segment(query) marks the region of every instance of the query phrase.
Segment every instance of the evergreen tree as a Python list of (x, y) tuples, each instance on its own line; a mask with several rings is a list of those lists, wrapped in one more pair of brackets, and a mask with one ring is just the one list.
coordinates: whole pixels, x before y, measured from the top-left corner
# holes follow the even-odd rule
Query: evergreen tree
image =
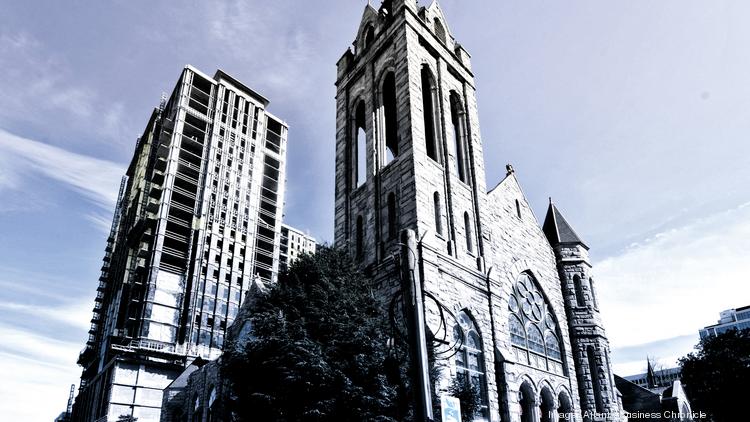
[(481, 407), (481, 398), (480, 393), (476, 387), (472, 384), (467, 376), (463, 376), (455, 379), (447, 392), (452, 396), (458, 398), (460, 403), (462, 420), (465, 421), (473, 421), (475, 417), (479, 414)]
[(730, 422), (747, 419), (740, 416), (747, 412), (744, 408), (747, 388), (747, 383), (750, 378), (750, 330), (731, 330), (725, 333), (703, 339), (696, 347), (696, 351), (680, 359), (681, 373), (681, 378), (693, 409), (704, 411), (716, 422)]
[(254, 301), (251, 318), (252, 332), (243, 344), (232, 344), (226, 347), (222, 362), (222, 374), (233, 390), (228, 406), (237, 421), (406, 421), (408, 414), (408, 400), (404, 399), (406, 389), (405, 354), (399, 346), (387, 347), (392, 334), (386, 317), (367, 280), (344, 252), (324, 246), (315, 256), (306, 255), (297, 260), (262, 299)]

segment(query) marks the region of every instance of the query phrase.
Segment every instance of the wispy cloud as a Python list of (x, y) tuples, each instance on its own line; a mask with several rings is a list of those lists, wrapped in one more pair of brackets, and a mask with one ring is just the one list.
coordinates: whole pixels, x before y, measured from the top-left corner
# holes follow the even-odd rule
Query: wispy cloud
[[(90, 293), (89, 290), (82, 290), (84, 286), (80, 286), (72, 282), (69, 278), (62, 274), (51, 274), (38, 271), (30, 271), (7, 265), (0, 264), (0, 289), (3, 299), (7, 300), (11, 297), (22, 297), (27, 301), (37, 300), (44, 301), (50, 301), (56, 303), (62, 303), (71, 296), (76, 296), (82, 293)], [(59, 288), (59, 286), (65, 286), (64, 290)]]
[[(746, 305), (750, 293), (750, 259), (750, 203), (694, 221), (684, 226), (660, 233), (633, 246), (620, 255), (608, 258), (595, 264), (596, 278), (602, 305), (602, 311), (609, 337), (616, 350), (652, 342), (651, 347), (640, 347), (653, 356), (678, 357), (691, 351), (684, 341), (690, 335), (697, 341), (697, 330), (716, 321), (720, 310)], [(612, 359), (617, 363), (629, 360), (630, 356), (618, 356), (615, 352)], [(657, 343), (661, 340), (679, 337), (682, 341)]]
[[(65, 409), (69, 385), (77, 382), (80, 371), (74, 364), (82, 343), (61, 341), (9, 326), (5, 324), (0, 324), (0, 335), (3, 339), (0, 349), (0, 371), (3, 375), (3, 381), (0, 385), (0, 406), (3, 410), (3, 419), (11, 421), (24, 421), (39, 420), (40, 415), (44, 415), (45, 420), (51, 420)], [(82, 332), (80, 336), (82, 341), (86, 332)]]
[(124, 171), (122, 166), (113, 162), (75, 153), (53, 146), (15, 135), (0, 129), (0, 156), (4, 157), (3, 162), (5, 169), (0, 175), (5, 181), (0, 183), (7, 188), (18, 188), (21, 179), (20, 175), (26, 175), (30, 173), (40, 174), (67, 185), (104, 209), (111, 210), (116, 200), (118, 184)]
[(666, 368), (674, 367), (678, 359), (691, 351), (698, 342), (698, 334), (697, 333), (679, 336), (647, 343), (612, 349), (613, 361), (613, 368), (616, 373), (621, 376), (633, 375), (644, 372), (647, 364), (646, 359), (648, 358), (660, 365)]
[(94, 213), (86, 214), (86, 219), (98, 230), (102, 233), (109, 234), (110, 232), (112, 221), (112, 216), (109, 214)]
[[(0, 63), (4, 72), (0, 82), (0, 124), (6, 125), (21, 122), (45, 125), (52, 121), (65, 124), (68, 128), (75, 127), (108, 139), (121, 140), (123, 125), (122, 103), (101, 98), (93, 88), (83, 84), (75, 78), (65, 58), (52, 52), (38, 39), (26, 32), (16, 32), (0, 31)], [(96, 125), (91, 121), (97, 118)]]
[(0, 313), (11, 313), (20, 314), (26, 317), (32, 317), (37, 320), (42, 319), (52, 323), (63, 323), (71, 327), (83, 330), (87, 330), (89, 326), (88, 322), (91, 316), (91, 301), (86, 299), (83, 303), (67, 303), (60, 306), (40, 305), (32, 305), (23, 303), (7, 302), (0, 302)]
[[(298, 94), (310, 88), (310, 84), (299, 83), (305, 80), (312, 64), (316, 49), (311, 43), (314, 38), (311, 33), (319, 29), (311, 25), (312, 21), (303, 19), (307, 12), (295, 2), (277, 2), (273, 8), (263, 7), (253, 2), (238, 0), (231, 0), (215, 4), (206, 5), (207, 34), (213, 46), (222, 49), (236, 60), (250, 67), (255, 78), (263, 78), (259, 82), (267, 85), (273, 89), (285, 89), (284, 95)], [(254, 42), (248, 43), (249, 38)], [(287, 89), (293, 87), (294, 91)]]

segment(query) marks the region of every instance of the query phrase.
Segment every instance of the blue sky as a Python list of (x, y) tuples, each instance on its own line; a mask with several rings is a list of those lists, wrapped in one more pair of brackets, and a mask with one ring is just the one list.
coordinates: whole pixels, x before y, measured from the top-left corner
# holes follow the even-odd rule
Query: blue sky
[[(489, 186), (502, 179), (505, 163), (512, 163), (537, 216), (542, 218), (550, 195), (591, 248), (597, 285), (617, 371), (624, 375), (642, 370), (647, 353), (668, 365), (693, 348), (698, 329), (717, 320), (719, 310), (750, 304), (750, 141), (750, 28), (743, 19), (750, 14), (750, 3), (738, 1), (685, 1), (636, 2), (443, 0), (450, 31), (473, 56)], [(323, 240), (332, 238), (335, 63), (353, 39), (365, 1), (298, 2), (220, 1), (151, 2), (139, 1), (20, 2), (0, 0), (0, 226), (0, 338), (0, 406), (12, 420), (50, 420), (64, 408), (68, 389), (80, 373), (74, 362), (85, 340), (107, 230), (120, 177), (151, 110), (173, 86), (183, 65), (190, 63), (210, 74), (219, 67), (271, 98), (270, 110), (290, 123), (286, 220)]]

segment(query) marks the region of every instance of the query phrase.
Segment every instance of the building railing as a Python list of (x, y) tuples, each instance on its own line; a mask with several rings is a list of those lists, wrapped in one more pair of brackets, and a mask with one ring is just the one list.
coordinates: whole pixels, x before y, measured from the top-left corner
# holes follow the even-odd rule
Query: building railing
[(178, 345), (151, 340), (143, 339), (138, 340), (131, 340), (128, 345), (122, 345), (114, 344), (110, 347), (114, 350), (125, 352), (132, 352), (147, 351), (178, 356), (199, 356), (205, 359), (217, 359), (222, 352), (216, 349), (206, 350), (203, 347), (199, 348), (194, 345)]

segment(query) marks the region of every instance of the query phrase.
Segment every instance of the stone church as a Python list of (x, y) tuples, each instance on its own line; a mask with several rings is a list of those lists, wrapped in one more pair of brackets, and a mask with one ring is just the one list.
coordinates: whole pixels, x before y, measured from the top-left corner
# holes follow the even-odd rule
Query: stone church
[[(610, 347), (600, 317), (587, 247), (551, 201), (541, 228), (510, 165), (505, 178), (488, 191), (470, 54), (453, 36), (437, 0), (425, 7), (412, 0), (389, 0), (377, 7), (366, 5), (354, 43), (337, 62), (335, 205), (335, 246), (346, 248), (373, 280), (385, 304), (398, 295), (401, 241), (400, 232), (409, 229), (419, 238), (415, 260), (423, 286), (425, 320), (441, 375), (436, 388), (441, 395), (456, 378), (469, 380), (481, 398), (480, 414), (474, 420), (490, 422), (623, 421), (622, 399), (615, 386), (609, 355)], [(181, 415), (190, 415), (193, 421), (214, 421), (211, 410), (226, 386), (220, 381), (217, 362), (195, 361), (165, 390), (162, 421), (183, 420)], [(236, 321), (246, 320), (249, 299), (245, 300)], [(235, 323), (229, 330), (238, 337), (243, 325)], [(248, 298), (264, 287), (254, 285)]]
[(375, 280), (385, 299), (398, 289), (397, 262), (401, 230), (412, 229), (419, 240), (417, 261), (424, 290), (426, 323), (437, 346), (458, 349), (442, 361), (442, 379), (437, 388), (445, 390), (453, 378), (467, 377), (481, 394), (482, 410), (478, 420), (528, 422), (560, 420), (620, 420), (623, 414), (611, 367), (609, 345), (599, 312), (587, 247), (551, 201), (542, 228), (535, 217), (511, 166), (507, 166), (507, 177), (487, 190), (475, 84), (469, 53), (452, 34), (437, 0), (424, 7), (415, 0), (384, 0), (380, 7), (366, 6), (354, 43), (337, 62), (336, 124), (335, 245), (347, 248)]

